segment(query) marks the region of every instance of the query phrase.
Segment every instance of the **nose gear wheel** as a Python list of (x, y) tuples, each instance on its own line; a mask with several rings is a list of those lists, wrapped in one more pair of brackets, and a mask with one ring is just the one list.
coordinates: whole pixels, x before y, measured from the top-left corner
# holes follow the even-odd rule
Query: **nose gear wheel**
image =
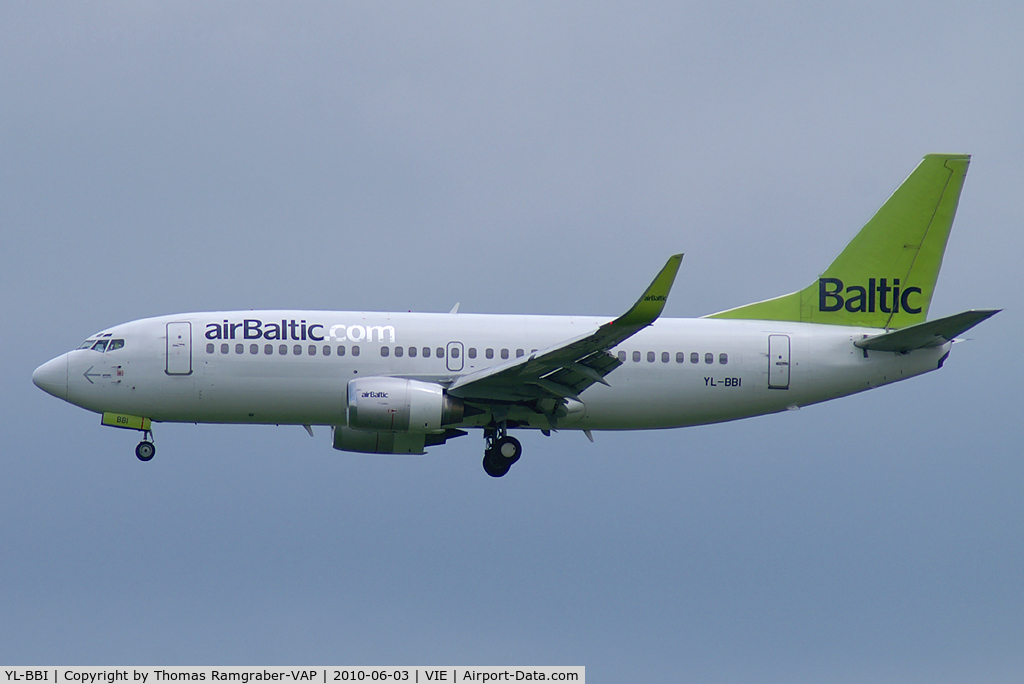
[(140, 461), (147, 462), (153, 459), (156, 450), (153, 442), (144, 440), (138, 444), (135, 450), (135, 454)]
[(152, 440), (153, 438), (151, 430), (143, 430), (143, 439), (137, 446), (135, 450), (135, 454), (140, 461), (147, 462), (154, 458), (156, 451), (155, 445)]

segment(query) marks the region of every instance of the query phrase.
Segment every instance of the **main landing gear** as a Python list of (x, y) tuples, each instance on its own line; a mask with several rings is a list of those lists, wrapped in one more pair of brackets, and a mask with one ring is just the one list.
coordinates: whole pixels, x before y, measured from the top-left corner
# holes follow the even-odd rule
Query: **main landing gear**
[(137, 446), (135, 450), (135, 454), (140, 461), (147, 462), (153, 459), (156, 451), (155, 446), (152, 440), (152, 432), (148, 431), (144, 431), (143, 440)]
[(483, 461), (483, 467), (486, 473), (492, 477), (501, 477), (507, 474), (512, 465), (518, 461), (522, 453), (521, 443), (515, 438), (508, 435), (504, 423), (497, 428), (486, 428), (484, 432), (486, 443)]

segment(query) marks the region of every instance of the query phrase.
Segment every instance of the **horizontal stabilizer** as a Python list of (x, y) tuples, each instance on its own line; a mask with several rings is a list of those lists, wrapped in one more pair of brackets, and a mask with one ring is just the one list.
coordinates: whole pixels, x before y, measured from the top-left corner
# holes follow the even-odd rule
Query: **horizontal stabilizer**
[(999, 312), (1001, 310), (970, 310), (955, 315), (915, 325), (902, 329), (865, 338), (854, 342), (857, 347), (871, 351), (907, 352), (916, 349), (939, 346), (951, 341), (959, 335)]

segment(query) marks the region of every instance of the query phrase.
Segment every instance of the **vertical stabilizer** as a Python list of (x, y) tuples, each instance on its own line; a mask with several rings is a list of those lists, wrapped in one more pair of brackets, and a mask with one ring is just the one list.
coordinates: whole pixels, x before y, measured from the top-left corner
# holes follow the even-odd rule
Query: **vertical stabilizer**
[(925, 158), (814, 283), (799, 292), (713, 314), (709, 318), (781, 320), (894, 329), (925, 322), (970, 159), (969, 155), (931, 154)]

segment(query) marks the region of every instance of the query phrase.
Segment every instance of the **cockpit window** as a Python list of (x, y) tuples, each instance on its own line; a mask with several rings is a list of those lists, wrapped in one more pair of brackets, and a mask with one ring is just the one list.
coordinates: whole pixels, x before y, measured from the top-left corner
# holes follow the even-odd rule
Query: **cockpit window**
[(94, 339), (88, 339), (82, 343), (78, 349), (89, 349), (95, 344), (96, 340)]
[(103, 339), (98, 341), (93, 345), (92, 349), (100, 352), (104, 352), (106, 348), (108, 343), (108, 339)]
[(106, 351), (111, 351), (125, 347), (124, 346), (124, 339), (111, 339)]

